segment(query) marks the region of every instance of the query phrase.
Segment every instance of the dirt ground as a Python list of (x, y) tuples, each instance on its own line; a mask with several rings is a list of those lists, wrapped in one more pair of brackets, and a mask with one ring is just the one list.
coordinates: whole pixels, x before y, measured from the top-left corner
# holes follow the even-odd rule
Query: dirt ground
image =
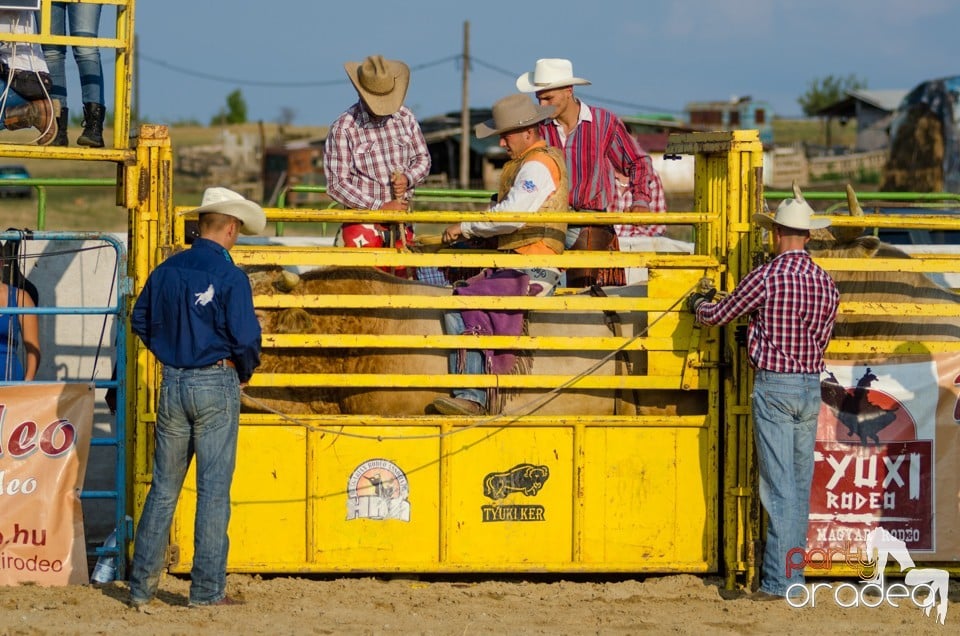
[[(762, 602), (722, 590), (719, 578), (682, 575), (612, 580), (580, 577), (576, 580), (501, 578), (396, 578), (342, 577), (332, 578), (266, 577), (230, 574), (227, 593), (245, 601), (245, 605), (213, 608), (187, 608), (188, 578), (166, 576), (161, 582), (160, 596), (143, 610), (128, 609), (126, 583), (46, 589), (30, 586), (0, 588), (0, 636), (55, 634), (272, 634), (632, 634), (636, 633), (717, 634), (827, 634), (839, 632), (933, 634), (958, 633), (960, 584), (951, 582), (945, 626), (938, 625), (933, 615), (927, 616), (907, 599), (897, 600), (898, 608), (875, 596), (865, 599), (878, 607), (841, 608), (834, 602), (834, 592), (819, 592), (815, 607), (793, 608), (784, 601)], [(841, 601), (851, 605), (853, 597), (840, 590)]]

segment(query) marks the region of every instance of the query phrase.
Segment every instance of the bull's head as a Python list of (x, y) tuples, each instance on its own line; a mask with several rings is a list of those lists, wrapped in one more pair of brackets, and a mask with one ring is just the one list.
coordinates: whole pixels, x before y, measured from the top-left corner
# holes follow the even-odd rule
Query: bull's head
[[(807, 248), (812, 252), (820, 252), (841, 249), (854, 249), (858, 252), (858, 256), (872, 256), (879, 249), (880, 241), (876, 237), (864, 236), (866, 225), (848, 226), (841, 226), (832, 225), (826, 228), (811, 230), (811, 239)], [(849, 215), (853, 217), (864, 217), (864, 213), (852, 186), (847, 184), (846, 191)], [(799, 198), (803, 198), (798, 185), (794, 183), (794, 193)]]

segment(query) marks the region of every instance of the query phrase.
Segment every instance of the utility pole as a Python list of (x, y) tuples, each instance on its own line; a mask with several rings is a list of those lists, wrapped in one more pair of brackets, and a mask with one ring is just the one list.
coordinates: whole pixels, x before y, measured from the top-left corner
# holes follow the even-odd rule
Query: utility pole
[(459, 188), (464, 189), (469, 189), (470, 161), (470, 118), (469, 95), (469, 83), (468, 79), (470, 62), (469, 51), (469, 21), (465, 21), (463, 29), (462, 82), (461, 136), (459, 169)]

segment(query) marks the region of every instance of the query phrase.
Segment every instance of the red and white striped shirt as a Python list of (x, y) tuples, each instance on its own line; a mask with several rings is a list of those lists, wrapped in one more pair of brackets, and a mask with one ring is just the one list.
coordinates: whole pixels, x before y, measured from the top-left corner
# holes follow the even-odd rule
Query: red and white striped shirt
[(429, 173), (431, 162), (429, 153), (419, 125), (412, 112), (404, 106), (393, 114), (375, 121), (358, 101), (341, 115), (331, 126), (324, 148), (324, 171), (327, 182), (327, 192), (334, 200), (351, 209), (380, 209), (382, 205), (393, 198), (391, 191), (391, 176), (396, 171), (403, 171), (408, 181), (407, 199), (412, 196), (414, 187), (423, 181)]
[(702, 303), (697, 311), (696, 320), (704, 325), (723, 325), (743, 315), (750, 315), (747, 337), (748, 356), (755, 367), (778, 373), (819, 373), (825, 369), (823, 355), (831, 337), (839, 302), (839, 293), (833, 279), (802, 250), (791, 250), (778, 255), (770, 262), (750, 272), (727, 297), (716, 303)]
[(540, 124), (541, 133), (549, 145), (564, 149), (570, 183), (570, 204), (572, 209), (606, 211), (616, 204), (617, 198), (614, 170), (628, 176), (631, 205), (641, 205), (652, 211), (664, 211), (663, 199), (651, 187), (662, 189), (659, 178), (653, 168), (649, 155), (643, 150), (618, 117), (605, 109), (589, 106), (581, 101), (579, 121), (569, 136), (565, 136), (558, 122), (554, 119)]

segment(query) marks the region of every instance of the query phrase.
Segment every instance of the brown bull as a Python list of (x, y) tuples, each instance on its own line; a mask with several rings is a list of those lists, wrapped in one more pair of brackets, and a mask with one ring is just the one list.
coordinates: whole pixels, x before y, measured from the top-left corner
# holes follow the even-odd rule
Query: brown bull
[[(841, 302), (932, 303), (957, 303), (960, 299), (956, 293), (940, 286), (922, 272), (893, 272), (868, 269), (864, 271), (830, 271), (841, 293)], [(909, 316), (890, 317), (853, 315), (841, 312), (838, 316), (834, 334), (838, 338), (943, 340), (960, 340), (960, 324), (953, 318)], [(876, 237), (863, 235), (866, 225), (858, 227), (833, 227), (813, 231), (807, 250), (816, 258), (863, 258), (910, 259), (910, 255), (891, 245), (883, 243)], [(852, 216), (864, 216), (853, 189), (847, 186), (848, 207)]]
[[(405, 415), (431, 414), (428, 406), (437, 396), (449, 394), (448, 389), (325, 387), (248, 387), (245, 392), (257, 401), (245, 400), (245, 408), (263, 411), (264, 407), (285, 413)], [(448, 350), (426, 349), (267, 349), (257, 373), (404, 374), (446, 376)], [(259, 310), (264, 334), (319, 334), (442, 335), (441, 310), (390, 308), (362, 310), (308, 309)], [(395, 277), (370, 268), (331, 268), (310, 271), (293, 284), (277, 269), (250, 274), (254, 294), (341, 295), (389, 296), (393, 295), (450, 296), (450, 290)], [(685, 399), (683, 408), (673, 406), (682, 401), (661, 391), (625, 391), (616, 397), (613, 390), (565, 390), (537, 408), (537, 415), (614, 414), (614, 404), (619, 403), (624, 414), (640, 413), (703, 413), (705, 399)], [(601, 312), (557, 312), (531, 312), (528, 319), (529, 336), (581, 336), (608, 337), (612, 334)], [(538, 351), (533, 356), (528, 373), (568, 378), (586, 371), (610, 352), (602, 351)], [(504, 412), (515, 413), (547, 394), (548, 390), (522, 390), (505, 396)], [(628, 337), (638, 332), (645, 318), (642, 314), (622, 314), (623, 335)], [(593, 373), (597, 375), (616, 375), (619, 367), (612, 358)], [(619, 366), (620, 372), (643, 373), (642, 358), (635, 356), (630, 372)], [(644, 292), (642, 287), (630, 286), (622, 294)]]

